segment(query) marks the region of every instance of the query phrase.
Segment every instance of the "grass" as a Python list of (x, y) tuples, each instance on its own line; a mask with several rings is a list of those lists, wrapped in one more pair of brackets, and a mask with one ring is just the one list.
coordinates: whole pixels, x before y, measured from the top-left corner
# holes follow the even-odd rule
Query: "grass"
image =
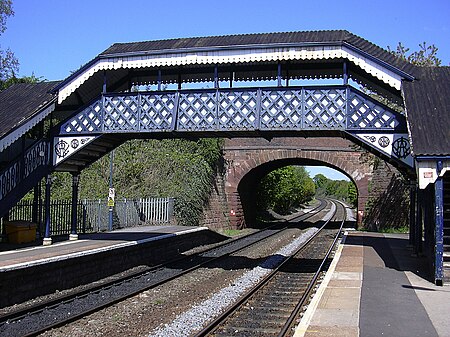
[(393, 228), (383, 228), (379, 231), (382, 233), (409, 233), (409, 227), (407, 226), (403, 226), (405, 227)]
[(409, 227), (407, 226), (402, 226), (404, 227), (400, 227), (396, 228), (392, 227), (381, 228), (380, 230), (376, 231), (370, 230), (364, 227), (360, 227), (356, 229), (359, 231), (366, 232), (377, 232), (381, 233), (398, 234), (404, 234), (409, 233)]
[(226, 236), (231, 237), (239, 236), (240, 235), (244, 235), (249, 233), (252, 231), (249, 229), (244, 229), (240, 230), (236, 229), (222, 229), (217, 231), (219, 232), (219, 233)]

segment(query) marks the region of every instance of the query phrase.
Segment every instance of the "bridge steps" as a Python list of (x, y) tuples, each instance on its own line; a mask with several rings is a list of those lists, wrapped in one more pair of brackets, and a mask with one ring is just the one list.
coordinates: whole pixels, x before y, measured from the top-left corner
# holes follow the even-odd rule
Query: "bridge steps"
[(31, 146), (23, 152), (18, 153), (16, 159), (11, 160), (9, 164), (0, 170), (0, 217), (4, 216), (12, 206), (13, 206), (48, 173), (50, 169), (49, 164), (49, 150), (48, 143), (44, 138), (37, 141)]
[(444, 274), (444, 282), (450, 282), (450, 179), (447, 174), (443, 179), (444, 185), (443, 197), (444, 205), (443, 209), (444, 211), (443, 217), (444, 219), (444, 247), (443, 262)]

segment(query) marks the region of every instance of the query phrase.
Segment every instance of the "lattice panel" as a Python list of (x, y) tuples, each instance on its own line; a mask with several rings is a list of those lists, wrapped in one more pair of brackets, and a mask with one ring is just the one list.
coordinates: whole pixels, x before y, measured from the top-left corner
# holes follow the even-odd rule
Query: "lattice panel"
[(102, 101), (98, 100), (86, 108), (71, 119), (66, 123), (62, 125), (61, 129), (61, 134), (75, 134), (96, 132), (100, 132), (102, 128)]
[(260, 129), (282, 129), (286, 130), (293, 129), (297, 129), (301, 128), (302, 122), (302, 95), (301, 90), (288, 90), (284, 91), (278, 90), (263, 90), (261, 93), (261, 98)]
[(258, 124), (258, 98), (257, 91), (240, 91), (234, 90), (232, 91), (223, 91), (219, 93), (219, 105), (218, 118), (219, 128), (223, 130), (241, 130), (256, 129)]
[(400, 124), (393, 112), (391, 112), (377, 104), (360, 95), (355, 92), (351, 91), (348, 100), (348, 118), (347, 127), (353, 129), (387, 129), (391, 130), (396, 128)]
[(216, 92), (205, 92), (201, 93), (195, 92), (190, 93), (180, 93), (178, 108), (178, 112), (177, 129), (182, 130), (196, 130), (201, 131), (216, 130), (216, 115), (217, 117), (216, 109)]
[(175, 96), (174, 92), (169, 94), (144, 94), (140, 96), (140, 103), (141, 107), (140, 118), (140, 131), (170, 131), (172, 128), (173, 114), (175, 106)]
[(106, 96), (104, 98), (104, 132), (137, 131), (139, 127), (139, 105), (138, 96), (130, 96), (113, 96), (112, 97)]
[(304, 120), (303, 127), (306, 129), (336, 129), (345, 128), (346, 114), (346, 96), (345, 89), (304, 89)]
[(25, 169), (24, 173), (25, 177), (29, 176), (32, 172), (38, 168), (39, 166), (46, 165), (48, 161), (48, 143), (45, 141), (41, 141), (34, 146), (25, 153)]

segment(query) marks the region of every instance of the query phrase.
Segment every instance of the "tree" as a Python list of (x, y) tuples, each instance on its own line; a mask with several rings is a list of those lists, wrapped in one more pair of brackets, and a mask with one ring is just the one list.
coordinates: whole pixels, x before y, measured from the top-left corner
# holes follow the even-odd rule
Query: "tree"
[(356, 205), (357, 197), (357, 191), (355, 186), (353, 182), (342, 180), (332, 180), (326, 177), (322, 174), (317, 174), (313, 179), (315, 184), (317, 197), (330, 197), (339, 199), (347, 202), (354, 206)]
[(419, 50), (412, 52), (408, 55), (410, 49), (406, 47), (400, 42), (399, 42), (395, 50), (392, 50), (388, 45), (388, 51), (394, 55), (403, 59), (415, 65), (420, 66), (440, 66), (442, 62), (437, 56), (438, 48), (433, 44), (428, 46), (426, 42), (419, 44)]
[(287, 166), (271, 172), (262, 179), (257, 191), (257, 204), (261, 211), (271, 209), (280, 214), (287, 214), (293, 208), (297, 207), (313, 198), (315, 191), (315, 186), (313, 181), (304, 167), (298, 166)]
[[(19, 68), (19, 63), (13, 52), (9, 48), (5, 50), (0, 49), (0, 91), (6, 88), (10, 79), (15, 78), (18, 72)], [(6, 29), (6, 22), (9, 17), (15, 15), (12, 6), (12, 0), (0, 0), (0, 36)]]

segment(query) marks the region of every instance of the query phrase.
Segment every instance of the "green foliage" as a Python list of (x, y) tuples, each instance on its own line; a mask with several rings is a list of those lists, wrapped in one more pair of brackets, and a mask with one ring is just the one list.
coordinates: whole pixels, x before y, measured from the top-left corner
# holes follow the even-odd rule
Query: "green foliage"
[(287, 214), (292, 208), (297, 207), (313, 198), (315, 191), (314, 183), (307, 172), (304, 167), (296, 166), (288, 166), (273, 171), (264, 177), (261, 181), (257, 191), (257, 201), (258, 207), (262, 210), (271, 209), (280, 214)]
[[(208, 199), (217, 164), (221, 156), (223, 143), (222, 139), (201, 139), (197, 141), (191, 141), (179, 139), (165, 140), (137, 140), (129, 141), (114, 150), (113, 169), (113, 183), (117, 198), (166, 197), (175, 197), (175, 213), (180, 224), (185, 225), (197, 225), (202, 214), (204, 204)], [(79, 197), (90, 199), (104, 199), (108, 196), (110, 161), (110, 157), (108, 154), (83, 171), (80, 177), (80, 186)], [(71, 175), (66, 173), (54, 173), (55, 178), (52, 188), (52, 198), (65, 199), (71, 198)]]
[(351, 182), (349, 182), (347, 186), (347, 202), (351, 204), (352, 206), (356, 208), (357, 206), (357, 190), (355, 185)]
[(0, 34), (4, 33), (7, 27), (6, 26), (6, 21), (9, 17), (14, 15), (14, 12), (12, 6), (12, 0), (0, 0)]
[[(0, 49), (0, 91), (7, 87), (6, 83), (10, 78), (14, 78), (19, 68), (19, 63), (13, 52), (9, 48), (5, 50)], [(6, 29), (6, 22), (9, 17), (15, 15), (12, 6), (12, 0), (0, 0), (0, 36)]]
[(332, 180), (326, 177), (322, 174), (317, 174), (313, 179), (316, 189), (316, 196), (321, 197), (330, 197), (345, 201), (355, 207), (357, 202), (357, 190), (353, 182), (348, 181), (344, 180)]
[(0, 91), (5, 89), (13, 85), (13, 84), (22, 83), (38, 83), (43, 81), (45, 80), (41, 77), (37, 77), (33, 74), (30, 76), (26, 76), (18, 78), (16, 77), (14, 72), (11, 72), (11, 74), (7, 75), (4, 80), (0, 80)]
[(388, 45), (388, 51), (397, 56), (409, 62), (418, 66), (441, 66), (441, 60), (437, 57), (437, 53), (438, 49), (434, 44), (430, 45), (426, 45), (426, 41), (419, 45), (420, 50), (412, 52), (408, 55), (410, 49), (404, 46), (399, 42), (395, 50), (392, 50)]

